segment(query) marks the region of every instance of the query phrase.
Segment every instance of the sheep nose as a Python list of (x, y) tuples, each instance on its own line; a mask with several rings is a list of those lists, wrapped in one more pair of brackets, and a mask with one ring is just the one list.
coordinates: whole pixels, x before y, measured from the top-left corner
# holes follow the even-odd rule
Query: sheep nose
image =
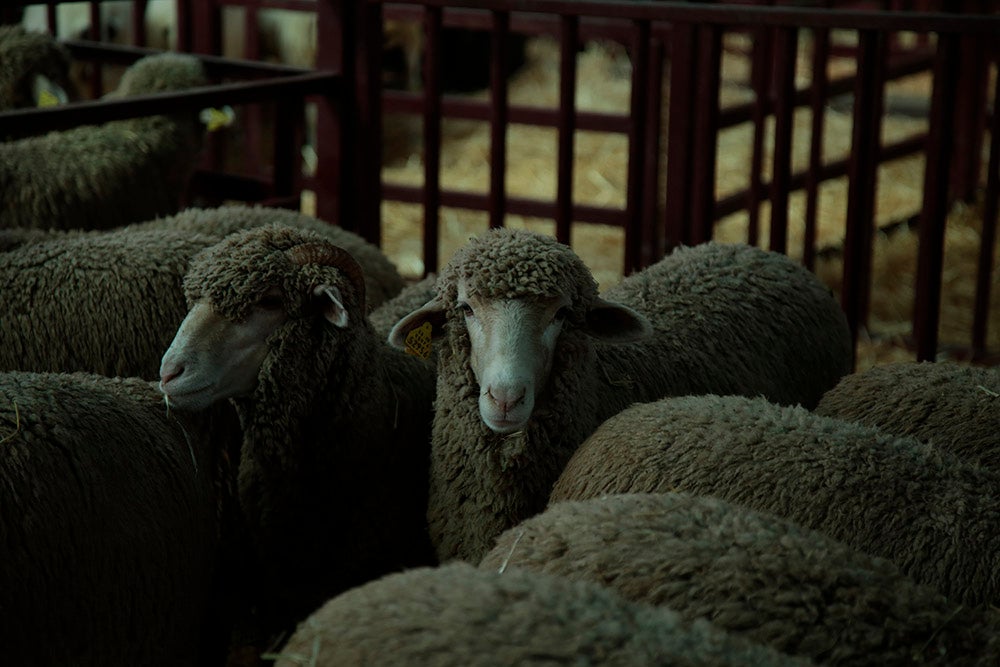
[(526, 390), (522, 387), (519, 394), (515, 395), (516, 390), (511, 390), (503, 388), (489, 387), (487, 390), (487, 396), (500, 411), (505, 415), (525, 399)]
[(161, 389), (168, 383), (182, 375), (185, 370), (183, 366), (179, 366), (175, 367), (165, 367), (161, 368), (161, 376), (160, 385)]

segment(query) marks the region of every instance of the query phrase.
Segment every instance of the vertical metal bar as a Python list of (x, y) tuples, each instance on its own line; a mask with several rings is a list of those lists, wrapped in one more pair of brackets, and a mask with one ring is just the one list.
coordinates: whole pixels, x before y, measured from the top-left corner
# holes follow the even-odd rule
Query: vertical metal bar
[(809, 160), (806, 176), (806, 207), (804, 225), (802, 256), (805, 267), (810, 270), (815, 269), (817, 219), (820, 181), (823, 158), (823, 139), (826, 99), (828, 95), (829, 84), (828, 67), (830, 51), (830, 34), (828, 29), (814, 29), (813, 36), (812, 78), (810, 89), (811, 126)]
[(747, 242), (755, 246), (759, 240), (759, 222), (761, 202), (764, 198), (764, 189), (761, 180), (761, 174), (763, 169), (764, 141), (767, 120), (771, 107), (771, 85), (773, 38), (772, 30), (768, 28), (760, 28), (756, 32), (753, 48), (752, 59), (751, 85), (755, 95), (751, 115), (754, 132), (752, 143), (751, 162), (749, 172), (750, 179), (747, 204), (748, 218)]
[(691, 157), (691, 136), (694, 129), (693, 111), (690, 105), (691, 96), (694, 86), (694, 75), (688, 64), (695, 62), (696, 55), (693, 24), (687, 23), (674, 23), (671, 32), (670, 87), (667, 136), (668, 146), (666, 194), (664, 210), (666, 243), (668, 251), (684, 243), (688, 235), (687, 229), (689, 224), (691, 204), (690, 193), (692, 178), (690, 171)]
[(438, 7), (427, 7), (425, 11), (424, 95), (425, 94), (423, 139), (424, 153), (424, 265), (425, 274), (437, 270), (439, 262), (440, 186), (441, 116), (442, 99), (441, 56), (442, 10)]
[(382, 3), (365, 2), (358, 10), (361, 23), (357, 31), (356, 82), (357, 127), (358, 131), (355, 181), (359, 199), (357, 203), (355, 229), (363, 238), (376, 245), (381, 245), (381, 205), (382, 201), (381, 174), (383, 146), (381, 125), (382, 119), (382, 75), (383, 11)]
[(197, 2), (192, 1), (190, 7), (191, 49), (193, 53), (208, 54), (217, 54), (221, 52), (221, 23), (219, 7), (216, 0)]
[(661, 122), (663, 107), (662, 91), (664, 70), (664, 45), (657, 39), (650, 44), (646, 92), (646, 140), (645, 145), (643, 198), (641, 214), (642, 219), (641, 228), (644, 234), (643, 243), (643, 254), (638, 258), (641, 266), (647, 266), (662, 258), (666, 251), (664, 230), (658, 219), (658, 206), (660, 194)]
[(316, 198), (316, 214), (318, 218), (350, 229), (357, 217), (358, 192), (350, 181), (355, 170), (353, 165), (347, 164), (350, 156), (357, 154), (357, 130), (350, 112), (357, 108), (353, 60), (345, 60), (353, 55), (356, 36), (353, 26), (356, 3), (349, 0), (317, 0), (317, 26), (318, 34), (317, 69), (340, 73), (343, 79), (339, 98), (329, 93), (317, 97), (317, 137), (316, 141), (317, 163), (313, 186)]
[(489, 222), (491, 228), (503, 227), (506, 211), (506, 182), (507, 154), (506, 150), (508, 119), (508, 89), (505, 65), (507, 61), (510, 17), (509, 12), (493, 12), (493, 25), (491, 51), (491, 76), (490, 91), (491, 97), (490, 120), (490, 132), (491, 148)]
[(53, 4), (48, 4), (46, 7), (46, 13), (47, 23), (49, 27), (49, 30), (53, 36), (58, 36), (58, 24), (57, 5)]
[(244, 6), (243, 21), (244, 47), (242, 57), (249, 60), (259, 60), (261, 55), (260, 50), (260, 37), (258, 7), (251, 5)]
[[(90, 25), (89, 23), (87, 38), (96, 41), (102, 41), (102, 36), (101, 31), (102, 27), (100, 3), (91, 1), (89, 7)], [(91, 96), (96, 99), (102, 96), (104, 92), (103, 75), (103, 65), (98, 62), (91, 63), (90, 74), (90, 80)]]
[[(262, 152), (262, 146), (264, 142), (263, 117), (264, 104), (273, 107), (275, 103), (267, 102), (263, 104), (252, 104), (244, 107), (243, 118), (245, 129), (244, 157), (243, 162), (252, 173), (257, 176), (266, 177)], [(244, 51), (242, 56), (249, 60), (258, 60), (260, 56), (258, 12), (256, 6), (248, 5), (244, 7)], [(271, 173), (272, 183), (277, 180), (277, 174)], [(277, 116), (277, 109), (273, 110)]]
[(557, 181), (556, 206), (556, 237), (560, 242), (569, 243), (571, 234), (573, 198), (572, 188), (575, 129), (575, 104), (578, 36), (579, 26), (578, 18), (574, 16), (562, 16), (560, 23), (560, 78), (558, 124)]
[(641, 212), (643, 205), (646, 168), (645, 155), (648, 128), (646, 121), (647, 106), (645, 97), (652, 92), (647, 89), (649, 59), (650, 23), (646, 21), (635, 21), (633, 27), (630, 53), (632, 64), (630, 91), (630, 108), (628, 134), (628, 160), (624, 262), (624, 274), (627, 275), (645, 265), (644, 260), (653, 253), (645, 242), (649, 235), (643, 228)]
[(971, 201), (974, 197), (979, 182), (982, 150), (984, 141), (986, 108), (988, 60), (982, 56), (987, 52), (981, 39), (975, 36), (968, 36), (961, 39), (960, 62), (952, 76), (957, 78), (955, 123), (954, 128), (955, 139), (951, 183), (955, 196)]
[(302, 98), (297, 96), (288, 96), (275, 101), (275, 123), (272, 149), (273, 173), (273, 197), (285, 197), (301, 191), (301, 149), (303, 132), (304, 102)]
[[(993, 107), (989, 161), (987, 171), (986, 189), (984, 195), (982, 228), (980, 243), (980, 252), (975, 297), (972, 343), (974, 358), (985, 354), (988, 316), (990, 308), (990, 298), (998, 216), (998, 200), (1000, 200), (1000, 85), (996, 85)], [(1000, 60), (997, 60), (997, 68), (1000, 73)]]
[[(987, 351), (986, 335), (990, 310), (992, 275), (997, 234), (998, 212), (998, 201), (1000, 197), (1000, 124), (1000, 86), (996, 86), (992, 117), (991, 138), (985, 190), (983, 197), (983, 213), (974, 308), (972, 339), (973, 359), (981, 358)], [(1000, 59), (996, 64), (1000, 71)]]
[(772, 251), (787, 253), (788, 214), (792, 162), (792, 139), (794, 124), (795, 75), (798, 43), (798, 30), (793, 28), (782, 28), (777, 30), (774, 55), (775, 78), (774, 97), (775, 130), (770, 191), (770, 230), (769, 247)]
[(923, 188), (923, 202), (919, 223), (919, 240), (913, 328), (918, 361), (932, 360), (936, 357), (939, 325), (944, 236), (949, 204), (950, 179), (942, 176), (949, 174), (954, 144), (955, 99), (957, 92), (957, 83), (954, 74), (960, 62), (961, 40), (958, 34), (939, 33), (934, 66), (934, 75)]
[(687, 242), (692, 245), (709, 241), (712, 237), (714, 215), (720, 84), (721, 70), (722, 32), (718, 26), (705, 24), (697, 28), (697, 63), (695, 68), (698, 84), (694, 91), (695, 100), (694, 143), (692, 148), (691, 217)]
[(176, 0), (176, 12), (177, 22), (176, 26), (177, 36), (177, 42), (176, 47), (178, 51), (185, 52), (191, 52), (193, 49), (193, 43), (191, 25), (191, 9), (189, 5), (190, 0)]
[(132, 4), (130, 17), (133, 37), (133, 45), (146, 46), (148, 42), (145, 26), (145, 14), (147, 6), (147, 0), (137, 0)]
[(882, 65), (886, 48), (886, 34), (876, 31), (866, 30), (859, 33), (856, 66), (851, 154), (848, 163), (848, 189), (841, 302), (851, 331), (852, 342), (856, 344), (860, 330), (867, 323), (871, 270), (871, 260), (874, 224), (875, 200), (881, 128), (883, 86)]

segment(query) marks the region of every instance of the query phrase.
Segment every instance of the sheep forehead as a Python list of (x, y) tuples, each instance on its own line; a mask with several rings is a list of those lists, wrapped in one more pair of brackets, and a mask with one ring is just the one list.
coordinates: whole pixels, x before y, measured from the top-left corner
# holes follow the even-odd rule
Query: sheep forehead
[(184, 280), (185, 296), (190, 304), (205, 297), (220, 315), (232, 320), (241, 320), (246, 317), (252, 305), (269, 290), (276, 288), (283, 294), (290, 315), (297, 316), (312, 285), (321, 282), (324, 273), (331, 273), (332, 269), (315, 265), (300, 266), (292, 262), (286, 251), (296, 245), (321, 239), (317, 234), (276, 226), (265, 226), (233, 234), (196, 255)]
[(597, 293), (597, 286), (589, 270), (572, 250), (549, 237), (528, 232), (500, 229), (476, 238), (456, 253), (441, 275), (441, 284), (453, 290), (460, 281), (468, 297), (511, 299), (529, 297), (547, 297), (568, 296), (573, 303), (587, 301)]

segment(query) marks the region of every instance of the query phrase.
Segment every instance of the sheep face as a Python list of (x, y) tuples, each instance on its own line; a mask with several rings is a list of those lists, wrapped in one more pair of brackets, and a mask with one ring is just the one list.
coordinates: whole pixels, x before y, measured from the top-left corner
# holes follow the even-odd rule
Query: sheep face
[(249, 395), (254, 391), (269, 355), (282, 337), (288, 338), (292, 329), (307, 336), (293, 347), (309, 347), (310, 335), (325, 339), (324, 329), (345, 330), (353, 321), (361, 322), (364, 305), (364, 275), (351, 255), (311, 234), (277, 226), (264, 226), (233, 235), (196, 256), (185, 279), (185, 291), (191, 307), (162, 360), (160, 387), (170, 405), (191, 410), (203, 409), (219, 400)]
[[(279, 292), (271, 290), (254, 305), (245, 319), (234, 321), (221, 315), (205, 300), (196, 303), (185, 318), (162, 360), (160, 388), (170, 406), (188, 410), (201, 410), (218, 401), (233, 397), (244, 396), (253, 393), (261, 367), (270, 349), (269, 340), (289, 319)], [(326, 302), (322, 308), (323, 316), (335, 327), (346, 328), (349, 320), (339, 290), (334, 286), (322, 285), (313, 289), (316, 301)]]

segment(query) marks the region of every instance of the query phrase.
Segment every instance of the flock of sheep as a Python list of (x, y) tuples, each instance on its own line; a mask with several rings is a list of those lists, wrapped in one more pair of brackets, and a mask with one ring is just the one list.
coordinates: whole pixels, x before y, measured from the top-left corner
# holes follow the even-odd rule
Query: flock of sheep
[[(201, 134), (194, 119), (164, 116), (0, 143), (0, 616), (0, 655), (13, 665), (245, 664), (246, 655), (283, 664), (876, 665), (904, 664), (993, 665), (1000, 663), (1000, 485), (996, 426), (1000, 421), (1000, 377), (995, 369), (907, 363), (853, 373), (849, 333), (840, 307), (815, 276), (784, 256), (742, 245), (712, 243), (681, 249), (604, 293), (574, 251), (543, 235), (502, 229), (471, 239), (436, 276), (408, 287), (380, 250), (349, 232), (294, 212), (245, 206), (176, 210), (175, 186), (192, 167)], [(123, 78), (123, 93), (194, 84), (197, 60), (167, 54), (138, 61)], [(32, 90), (40, 66), (23, 57), (23, 80), (0, 81), (0, 90)], [(0, 28), (0, 63), (8, 51), (37, 38)], [(58, 169), (25, 161), (44, 142)]]

